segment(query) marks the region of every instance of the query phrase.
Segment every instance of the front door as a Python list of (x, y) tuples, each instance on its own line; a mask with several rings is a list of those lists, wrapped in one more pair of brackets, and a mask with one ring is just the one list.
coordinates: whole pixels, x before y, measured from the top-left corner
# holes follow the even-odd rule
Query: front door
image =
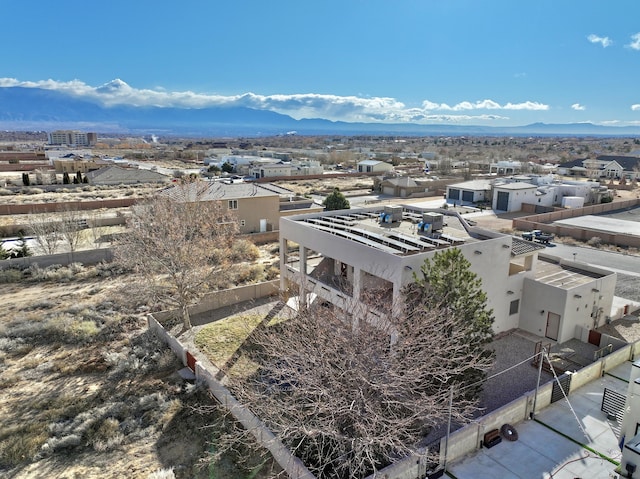
[(559, 332), (560, 320), (560, 315), (555, 313), (549, 312), (548, 315), (546, 329), (545, 333), (545, 337), (557, 341)]
[(503, 211), (507, 211), (508, 209), (509, 197), (509, 193), (500, 191), (497, 194), (496, 210)]

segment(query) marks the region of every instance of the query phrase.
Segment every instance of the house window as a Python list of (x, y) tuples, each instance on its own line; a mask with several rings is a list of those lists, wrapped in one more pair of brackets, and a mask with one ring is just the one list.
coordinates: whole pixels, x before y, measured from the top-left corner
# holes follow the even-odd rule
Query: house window
[(246, 222), (243, 218), (241, 221), (240, 219), (240, 226), (242, 227), (246, 226)]
[(517, 314), (519, 309), (519, 299), (517, 299), (510, 302), (510, 306), (509, 313), (510, 315)]
[(228, 200), (228, 209), (232, 209), (233, 210), (238, 209), (238, 200)]

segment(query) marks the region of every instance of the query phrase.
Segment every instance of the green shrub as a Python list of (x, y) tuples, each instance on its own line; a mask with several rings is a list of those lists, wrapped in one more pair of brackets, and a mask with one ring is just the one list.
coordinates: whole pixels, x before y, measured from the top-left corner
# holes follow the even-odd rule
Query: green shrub
[(16, 283), (22, 281), (24, 277), (23, 271), (17, 269), (11, 268), (7, 268), (9, 269), (4, 269), (0, 270), (0, 283)]

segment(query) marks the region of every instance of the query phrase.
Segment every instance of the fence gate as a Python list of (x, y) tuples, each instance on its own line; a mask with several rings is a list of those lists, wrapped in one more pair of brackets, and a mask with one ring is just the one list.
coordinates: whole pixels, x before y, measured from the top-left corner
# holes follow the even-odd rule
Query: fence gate
[(195, 365), (197, 361), (197, 359), (188, 351), (186, 351), (187, 362), (187, 366), (194, 372), (195, 372)]
[(551, 404), (559, 400), (564, 398), (565, 395), (569, 395), (571, 379), (571, 375), (566, 373), (558, 377), (558, 380), (553, 382), (553, 385), (551, 397)]
[(626, 396), (616, 391), (610, 389), (604, 388), (604, 392), (602, 401), (601, 410), (609, 416), (616, 417), (624, 410), (626, 400)]

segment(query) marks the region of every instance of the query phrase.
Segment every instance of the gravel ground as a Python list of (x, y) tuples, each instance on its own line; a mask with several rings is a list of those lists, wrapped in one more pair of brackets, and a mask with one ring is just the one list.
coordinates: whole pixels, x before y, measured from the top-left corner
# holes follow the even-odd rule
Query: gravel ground
[(618, 272), (617, 277), (615, 291), (615, 295), (624, 298), (634, 301), (640, 302), (640, 277), (631, 276), (619, 273)]
[[(490, 372), (488, 376), (494, 376), (499, 373), (503, 373), (489, 379), (486, 383), (481, 397), (480, 404), (484, 414), (492, 411), (523, 395), (523, 394), (536, 388), (538, 368), (532, 365), (531, 359), (535, 353), (535, 342), (515, 331), (494, 341), (492, 346), (496, 353), (496, 361), (494, 367)], [(542, 371), (541, 385), (552, 379), (552, 374)], [(512, 367), (520, 363), (520, 366)]]

